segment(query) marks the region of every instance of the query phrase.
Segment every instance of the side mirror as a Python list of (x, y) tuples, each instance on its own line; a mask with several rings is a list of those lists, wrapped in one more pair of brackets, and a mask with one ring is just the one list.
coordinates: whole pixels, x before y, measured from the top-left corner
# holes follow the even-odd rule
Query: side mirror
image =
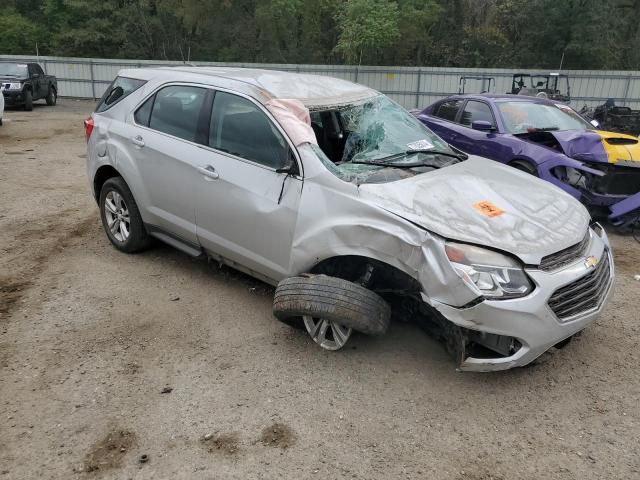
[(598, 128), (600, 127), (600, 123), (596, 120), (594, 119), (590, 121), (591, 125), (596, 128)]
[(495, 128), (491, 122), (484, 120), (476, 120), (472, 122), (471, 128), (475, 130), (482, 131), (490, 132), (495, 130)]
[(290, 149), (288, 151), (286, 159), (280, 167), (276, 169), (276, 173), (285, 173), (291, 175), (298, 175), (298, 167), (293, 153)]

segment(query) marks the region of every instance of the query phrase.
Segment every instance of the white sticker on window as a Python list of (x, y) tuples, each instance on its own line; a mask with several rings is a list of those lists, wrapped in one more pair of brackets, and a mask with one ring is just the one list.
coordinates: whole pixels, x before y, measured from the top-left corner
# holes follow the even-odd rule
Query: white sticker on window
[(433, 144), (429, 141), (425, 139), (423, 139), (408, 144), (406, 145), (408, 150), (427, 150), (435, 148)]
[(27, 64), (17, 64), (18, 67), (25, 68), (27, 67)]

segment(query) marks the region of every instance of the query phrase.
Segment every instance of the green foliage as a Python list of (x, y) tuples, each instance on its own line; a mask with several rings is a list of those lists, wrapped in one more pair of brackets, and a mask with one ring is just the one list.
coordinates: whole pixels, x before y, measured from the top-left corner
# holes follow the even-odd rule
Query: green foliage
[(37, 42), (40, 54), (90, 57), (292, 63), (361, 63), (366, 64), (557, 69), (564, 54), (563, 68), (606, 69), (637, 69), (640, 64), (640, 0), (224, 0), (5, 0), (0, 11), (1, 54), (34, 54)]
[(399, 18), (397, 2), (385, 0), (347, 0), (341, 9), (336, 13), (335, 17), (340, 35), (335, 50), (343, 55), (348, 63), (361, 62), (363, 53), (372, 53), (379, 49), (383, 49), (391, 45), (400, 34), (398, 23)]
[(36, 43), (38, 42), (40, 35), (39, 29), (36, 25), (13, 9), (3, 10), (0, 16), (0, 35), (2, 43), (2, 50), (8, 53), (15, 52), (36, 53)]

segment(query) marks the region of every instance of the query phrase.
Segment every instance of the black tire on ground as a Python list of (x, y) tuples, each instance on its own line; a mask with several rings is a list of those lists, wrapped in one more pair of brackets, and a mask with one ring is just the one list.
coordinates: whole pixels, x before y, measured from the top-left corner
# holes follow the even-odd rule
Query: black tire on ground
[[(139, 252), (149, 247), (151, 243), (151, 239), (146, 230), (136, 203), (128, 186), (122, 177), (112, 177), (105, 182), (101, 190), (99, 202), (100, 214), (104, 230), (112, 244), (119, 250), (126, 253), (132, 253)], [(130, 233), (128, 237), (125, 241), (119, 241), (109, 229), (105, 212), (105, 200), (110, 191), (115, 191), (123, 197), (129, 213), (130, 221)]]
[(515, 160), (510, 163), (510, 167), (511, 166), (519, 170), (537, 177), (538, 175), (536, 167), (534, 166), (530, 163), (526, 161), (522, 160)]
[(49, 106), (55, 106), (57, 102), (57, 94), (54, 88), (49, 86), (49, 90), (46, 99), (46, 104)]
[(329, 320), (369, 335), (382, 335), (387, 331), (390, 321), (390, 307), (379, 295), (357, 284), (341, 279), (324, 275), (314, 275), (310, 274), (283, 279), (278, 285), (275, 292), (273, 307), (273, 313), (280, 320), (290, 324), (291, 320), (306, 315)]
[(32, 111), (33, 109), (33, 96), (31, 90), (26, 90), (24, 95), (25, 97), (24, 109), (27, 111)]

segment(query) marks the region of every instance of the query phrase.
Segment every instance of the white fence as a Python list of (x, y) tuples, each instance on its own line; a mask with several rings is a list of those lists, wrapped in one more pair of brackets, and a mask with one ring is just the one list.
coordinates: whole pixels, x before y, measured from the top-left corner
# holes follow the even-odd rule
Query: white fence
[[(458, 92), (460, 76), (484, 76), (493, 78), (491, 93), (504, 93), (511, 89), (512, 75), (516, 69), (483, 69), (416, 67), (385, 67), (324, 65), (262, 64), (206, 62), (192, 62), (198, 66), (226, 66), (274, 69), (339, 77), (369, 86), (386, 94), (407, 108), (421, 108), (438, 99)], [(46, 73), (58, 76), (60, 96), (79, 98), (99, 98), (121, 68), (182, 65), (182, 62), (51, 57), (38, 57), (0, 55), (0, 61), (39, 62)], [(640, 71), (598, 71), (576, 70), (562, 72), (569, 75), (572, 101), (572, 105), (578, 109), (584, 105), (595, 106), (612, 97), (618, 105), (640, 108)], [(466, 83), (465, 93), (478, 93), (484, 88), (480, 80), (471, 80)], [(516, 70), (523, 73), (540, 73), (540, 70)]]

